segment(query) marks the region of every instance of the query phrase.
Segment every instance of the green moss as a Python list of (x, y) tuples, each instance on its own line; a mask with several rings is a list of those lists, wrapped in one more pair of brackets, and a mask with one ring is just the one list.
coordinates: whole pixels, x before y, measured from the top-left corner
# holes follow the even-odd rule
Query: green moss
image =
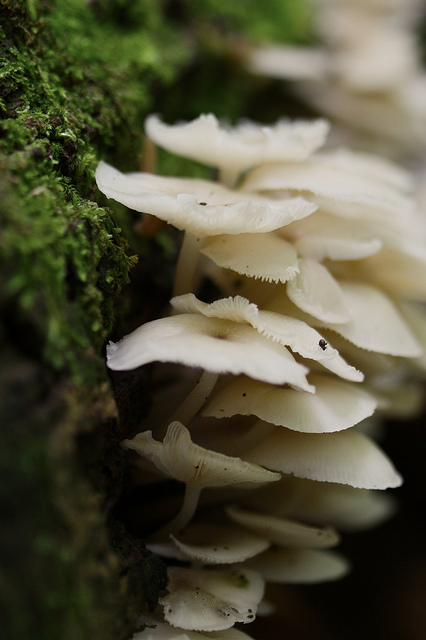
[(120, 229), (108, 211), (96, 205), (93, 174), (99, 156), (106, 155), (131, 162), (139, 150), (143, 117), (150, 104), (149, 85), (154, 77), (158, 83), (172, 77), (177, 54), (169, 49), (169, 61), (164, 58), (162, 45), (170, 30), (164, 27), (157, 3), (124, 2), (90, 3), (57, 0), (53, 5), (43, 2), (26, 3), (27, 14), (19, 2), (2, 2), (0, 39), (3, 57), (0, 105), (4, 118), (0, 126), (0, 168), (3, 173), (1, 211), (6, 231), (1, 240), (1, 258), (4, 264), (3, 283), (7, 304), (14, 306), (17, 316), (36, 318), (39, 345), (48, 361), (57, 369), (70, 371), (77, 382), (86, 383), (88, 377), (98, 376), (103, 365), (95, 360), (114, 322), (114, 299), (126, 282), (135, 258), (128, 257)]
[[(0, 496), (2, 515), (0, 592), (4, 603), (4, 637), (19, 640), (123, 639), (130, 634), (144, 600), (153, 604), (165, 582), (164, 564), (141, 549), (137, 563), (117, 555), (108, 537), (108, 516), (120, 491), (123, 460), (118, 443), (123, 436), (117, 419), (113, 396), (107, 382), (102, 346), (113, 327), (118, 297), (136, 261), (109, 209), (98, 205), (93, 173), (99, 157), (107, 156), (133, 164), (139, 151), (139, 137), (144, 116), (151, 103), (150, 86), (154, 79), (161, 83), (171, 78), (175, 67), (156, 53), (161, 43), (154, 28), (160, 18), (154, 3), (145, 5), (121, 60), (105, 53), (101, 28), (96, 28), (100, 9), (85, 2), (19, 2), (11, 0), (0, 2), (0, 44), (2, 64), (0, 74), (0, 209), (2, 233), (0, 240), (0, 341), (2, 350), (0, 411), (3, 426), (0, 450)], [(115, 2), (102, 17), (106, 33), (112, 34)], [(137, 32), (140, 37), (139, 53), (125, 63), (132, 47), (136, 50)], [(86, 49), (77, 34), (84, 34)], [(60, 32), (61, 19), (66, 29)]]

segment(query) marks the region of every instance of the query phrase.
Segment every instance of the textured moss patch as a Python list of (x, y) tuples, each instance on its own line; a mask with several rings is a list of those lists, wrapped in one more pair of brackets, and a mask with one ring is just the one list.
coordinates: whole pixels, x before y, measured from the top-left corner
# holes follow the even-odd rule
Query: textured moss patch
[[(110, 210), (97, 205), (93, 174), (99, 156), (136, 158), (140, 143), (138, 136), (150, 98), (149, 84), (172, 75), (174, 67), (158, 58), (147, 60), (160, 45), (153, 24), (159, 14), (153, 2), (132, 26), (134, 43), (139, 32), (140, 49), (152, 52), (126, 61), (105, 57), (101, 28), (94, 29), (100, 19), (113, 31), (115, 2), (100, 18), (97, 6), (82, 2), (5, 2), (0, 3), (0, 47), (2, 64), (0, 74), (0, 223), (0, 291), (1, 399), (0, 494), (2, 513), (0, 593), (4, 604), (3, 637), (19, 640), (124, 639), (131, 633), (144, 600), (153, 604), (165, 583), (165, 566), (142, 547), (126, 556), (116, 552), (109, 536), (109, 513), (120, 491), (123, 460), (119, 443), (122, 435), (106, 373), (102, 348), (114, 322), (117, 298), (135, 261)], [(93, 50), (85, 51), (78, 33), (83, 34)], [(146, 396), (144, 389), (139, 402), (142, 412)], [(116, 41), (123, 38), (117, 25)]]
[[(16, 307), (16, 312), (36, 320), (40, 349), (55, 368), (70, 370), (78, 382), (85, 382), (87, 375), (96, 375), (96, 365), (92, 358), (99, 350), (113, 324), (113, 299), (128, 280), (128, 272), (136, 260), (127, 256), (120, 230), (108, 211), (95, 205), (91, 199), (95, 196), (93, 174), (99, 155), (136, 157), (144, 114), (150, 102), (149, 83), (155, 78), (157, 82), (173, 74), (173, 67), (161, 58), (161, 45), (168, 32), (162, 25), (156, 3), (135, 3), (91, 3), (57, 1), (51, 9), (46, 3), (26, 3), (34, 22), (29, 19), (19, 2), (3, 2), (0, 37), (3, 60), (0, 105), (4, 118), (0, 126), (0, 161), (3, 223), (7, 230), (2, 237), (1, 254), (6, 264), (4, 290), (8, 304)], [(91, 365), (81, 366), (83, 357), (92, 359)]]

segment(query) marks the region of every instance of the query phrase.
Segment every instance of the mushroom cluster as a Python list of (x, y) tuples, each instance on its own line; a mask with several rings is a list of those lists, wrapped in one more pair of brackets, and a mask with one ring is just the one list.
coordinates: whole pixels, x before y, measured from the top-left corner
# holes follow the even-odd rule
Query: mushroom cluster
[(248, 67), (254, 73), (291, 81), (297, 93), (312, 106), (349, 129), (351, 145), (359, 141), (392, 156), (422, 151), (426, 140), (426, 76), (422, 67), (421, 48), (414, 31), (420, 23), (421, 0), (310, 0), (312, 5), (314, 28), (321, 44), (315, 47), (291, 47), (272, 45), (250, 51), (248, 58)]
[[(163, 385), (143, 431), (121, 445), (135, 451), (150, 483), (172, 478), (186, 486), (182, 502), (170, 519), (148, 534), (148, 548), (168, 559), (168, 586), (158, 611), (143, 618), (144, 629), (134, 636), (138, 640), (214, 637), (235, 640), (248, 637), (232, 625), (252, 622), (260, 605), (265, 610), (264, 583), (311, 583), (341, 578), (348, 570), (348, 561), (331, 549), (340, 541), (337, 530), (355, 531), (377, 525), (393, 512), (393, 502), (381, 490), (399, 486), (402, 479), (374, 438), (380, 418), (413, 416), (422, 404), (421, 378), (425, 372), (426, 316), (421, 302), (426, 299), (426, 238), (424, 224), (413, 199), (410, 174), (379, 157), (344, 150), (320, 151), (328, 131), (327, 122), (284, 121), (269, 127), (245, 123), (226, 129), (210, 114), (189, 123), (167, 126), (154, 115), (147, 119), (147, 135), (159, 146), (216, 168), (221, 181), (168, 178), (145, 173), (123, 174), (102, 162), (97, 169), (97, 185), (103, 193), (135, 210), (162, 218), (185, 232), (176, 277), (170, 315), (145, 324), (108, 349), (108, 366), (114, 370), (129, 370), (156, 361), (160, 369), (179, 365), (179, 373), (167, 396)], [(223, 294), (221, 298), (204, 301), (196, 297), (201, 282), (208, 280)]]

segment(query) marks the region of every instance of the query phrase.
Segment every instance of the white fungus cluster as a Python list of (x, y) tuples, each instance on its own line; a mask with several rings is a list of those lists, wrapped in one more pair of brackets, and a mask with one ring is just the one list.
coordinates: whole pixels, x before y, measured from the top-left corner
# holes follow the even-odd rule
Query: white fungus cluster
[[(323, 121), (280, 122), (272, 128), (245, 123), (232, 128), (223, 128), (212, 114), (191, 122), (168, 127), (154, 115), (147, 120), (147, 135), (159, 146), (217, 168), (221, 181), (168, 178), (145, 173), (123, 174), (102, 162), (96, 170), (100, 191), (135, 210), (158, 217), (185, 231), (176, 279), (171, 315), (145, 324), (108, 349), (108, 367), (123, 371), (153, 362), (182, 364), (182, 384), (159, 398), (146, 430), (121, 444), (149, 461), (158, 478), (172, 478), (185, 484), (185, 496), (175, 516), (149, 537), (149, 548), (170, 560), (167, 592), (154, 616), (144, 616), (145, 627), (133, 640), (219, 638), (225, 640), (242, 640), (248, 636), (232, 627), (236, 622), (251, 623), (263, 598), (265, 583), (312, 583), (340, 578), (348, 571), (348, 562), (332, 549), (339, 541), (337, 530), (354, 531), (376, 525), (392, 512), (392, 502), (380, 490), (400, 486), (401, 478), (372, 435), (375, 422), (385, 415), (404, 417), (416, 413), (422, 400), (417, 382), (425, 372), (426, 325), (424, 308), (417, 303), (426, 299), (426, 245), (423, 225), (412, 198), (410, 175), (387, 161), (346, 150), (321, 151), (329, 126)], [(213, 281), (224, 297), (206, 303), (196, 297), (196, 287), (205, 277)], [(190, 391), (185, 388), (186, 373), (197, 371), (199, 379)]]
[(254, 49), (249, 53), (248, 67), (254, 73), (291, 81), (296, 92), (320, 112), (346, 127), (346, 138), (353, 144), (372, 147), (392, 157), (421, 152), (426, 142), (426, 78), (421, 59), (421, 48), (415, 32), (421, 21), (422, 2), (418, 0), (310, 0), (312, 5), (314, 29), (321, 45), (308, 47), (291, 47), (272, 45)]

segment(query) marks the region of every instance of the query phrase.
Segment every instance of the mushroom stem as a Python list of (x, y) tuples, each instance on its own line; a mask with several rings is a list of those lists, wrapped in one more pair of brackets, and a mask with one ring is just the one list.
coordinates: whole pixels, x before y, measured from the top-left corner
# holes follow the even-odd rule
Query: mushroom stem
[(226, 167), (221, 167), (219, 170), (219, 181), (230, 189), (235, 188), (240, 172), (240, 168), (234, 169), (236, 168)]
[(178, 259), (176, 269), (173, 293), (174, 296), (182, 295), (193, 291), (193, 284), (196, 267), (199, 259), (199, 248), (201, 239), (187, 231), (184, 234), (183, 240)]
[(217, 381), (219, 374), (214, 372), (203, 371), (193, 390), (189, 394), (179, 407), (175, 411), (172, 418), (167, 422), (178, 421), (185, 425), (189, 423), (203, 405), (211, 393)]
[(168, 539), (171, 534), (179, 533), (191, 520), (197, 508), (202, 487), (198, 485), (190, 483), (187, 483), (185, 489), (185, 494), (181, 508), (177, 515), (169, 522), (160, 529), (155, 532), (155, 540), (164, 539)]

